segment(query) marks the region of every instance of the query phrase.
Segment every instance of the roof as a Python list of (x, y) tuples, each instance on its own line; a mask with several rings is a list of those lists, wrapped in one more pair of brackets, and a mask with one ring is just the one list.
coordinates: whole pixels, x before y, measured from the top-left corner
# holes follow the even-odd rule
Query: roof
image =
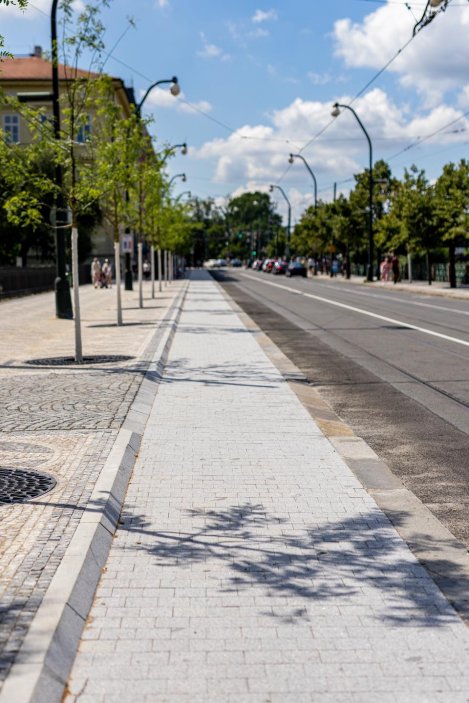
[[(52, 81), (52, 63), (41, 57), (35, 56), (28, 57), (14, 58), (5, 58), (0, 64), (0, 82), (6, 80), (31, 80)], [(65, 80), (77, 77), (86, 78), (98, 77), (101, 74), (80, 69), (76, 69), (59, 63), (59, 80)]]

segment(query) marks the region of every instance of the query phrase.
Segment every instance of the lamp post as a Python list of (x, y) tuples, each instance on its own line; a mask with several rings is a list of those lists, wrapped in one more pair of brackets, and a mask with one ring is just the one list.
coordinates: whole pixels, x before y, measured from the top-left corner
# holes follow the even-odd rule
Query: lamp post
[[(154, 88), (160, 85), (167, 84), (171, 84), (170, 91), (171, 94), (176, 97), (180, 94), (180, 87), (177, 76), (174, 76), (170, 79), (158, 80), (149, 86), (142, 98), (135, 107), (135, 111), (138, 118), (141, 119), (141, 111), (147, 97)], [(131, 254), (126, 251), (125, 260), (125, 274), (124, 278), (125, 284), (125, 290), (133, 290), (133, 279), (131, 267)], [(126, 235), (130, 233), (130, 228), (127, 227), (125, 231)], [(140, 293), (140, 307), (142, 307), (142, 296)], [(126, 200), (128, 201), (129, 197), (128, 190), (126, 193)], [(187, 145), (184, 145), (187, 149)]]
[(313, 172), (305, 158), (300, 154), (295, 154), (291, 153), (289, 159), (289, 163), (292, 164), (294, 163), (294, 159), (297, 158), (301, 159), (311, 176), (313, 180), (314, 184), (314, 206), (317, 207), (317, 181), (315, 176)]
[(282, 187), (278, 185), (272, 184), (269, 187), (269, 191), (273, 192), (274, 189), (278, 189), (282, 194), (287, 203), (288, 209), (287, 239), (285, 250), (285, 257), (288, 259), (290, 255), (290, 245), (291, 223), (291, 204)]
[(186, 182), (187, 178), (185, 173), (181, 173), (179, 174), (175, 174), (170, 180), (168, 184), (168, 188), (170, 188), (171, 185), (175, 179), (180, 178), (184, 182)]
[(373, 234), (373, 154), (372, 143), (368, 133), (354, 109), (348, 105), (336, 103), (333, 105), (332, 116), (337, 118), (341, 113), (341, 108), (349, 110), (354, 116), (366, 137), (369, 148), (369, 199), (368, 236), (369, 240), (368, 245), (368, 256), (367, 281), (372, 282), (373, 278), (374, 241)]
[[(55, 218), (56, 242), (56, 268), (55, 291), (56, 314), (58, 318), (73, 319), (73, 314), (69, 283), (66, 276), (66, 227), (68, 219), (66, 211), (63, 190), (63, 177), (62, 166), (58, 164), (55, 170), (55, 178), (57, 189)], [(52, 95), (54, 138), (60, 140), (60, 113), (58, 59), (57, 24), (57, 12), (58, 0), (53, 0), (51, 12), (51, 47), (52, 69)], [(78, 286), (78, 280), (74, 283)]]

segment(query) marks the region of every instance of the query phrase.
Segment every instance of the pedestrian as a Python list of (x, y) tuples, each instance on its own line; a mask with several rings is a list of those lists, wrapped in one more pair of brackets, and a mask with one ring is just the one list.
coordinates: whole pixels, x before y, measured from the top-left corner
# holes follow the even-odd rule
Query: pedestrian
[(389, 276), (391, 272), (391, 257), (387, 256), (386, 256), (381, 263), (380, 271), (381, 275), (381, 279), (385, 282), (389, 281)]
[(112, 286), (112, 266), (108, 259), (105, 259), (102, 269), (103, 279), (103, 283), (102, 287), (111, 288)]
[(91, 276), (92, 282), (95, 288), (97, 288), (100, 286), (101, 274), (101, 266), (99, 261), (97, 257), (95, 257), (92, 262), (91, 267)]
[(151, 266), (150, 268), (150, 264), (146, 259), (143, 263), (143, 273), (145, 280), (148, 280), (150, 276)]
[(395, 284), (399, 282), (400, 276), (400, 270), (399, 259), (394, 253), (391, 260), (391, 267), (393, 279), (393, 283)]

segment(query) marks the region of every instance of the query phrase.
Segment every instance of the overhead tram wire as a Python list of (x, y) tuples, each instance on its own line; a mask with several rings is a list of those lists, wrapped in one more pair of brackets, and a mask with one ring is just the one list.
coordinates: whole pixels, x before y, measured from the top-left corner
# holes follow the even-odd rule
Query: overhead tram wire
[[(411, 43), (416, 37), (418, 33), (412, 35), (406, 43), (385, 63), (383, 67), (376, 72), (372, 77), (355, 95), (349, 103), (351, 106), (389, 67)], [(334, 123), (335, 119), (333, 118), (300, 149), (299, 153), (301, 153), (307, 149), (314, 142)], [(286, 168), (277, 182), (281, 182), (290, 170), (292, 164), (289, 164)], [(448, 7), (452, 4), (452, 0), (449, 0)], [(402, 3), (402, 7), (406, 7), (406, 3)], [(442, 10), (439, 10), (436, 14), (441, 14)]]

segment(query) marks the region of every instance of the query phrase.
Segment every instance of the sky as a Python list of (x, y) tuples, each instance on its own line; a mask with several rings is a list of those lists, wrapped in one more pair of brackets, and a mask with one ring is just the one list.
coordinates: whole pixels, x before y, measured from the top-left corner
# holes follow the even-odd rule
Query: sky
[[(425, 8), (426, 0), (161, 0), (110, 0), (109, 8), (102, 11), (107, 56), (104, 70), (123, 79), (141, 97), (152, 82), (177, 76), (183, 92), (175, 99), (167, 89), (155, 88), (145, 101), (144, 114), (153, 120), (149, 128), (157, 147), (187, 141), (190, 151), (169, 161), (170, 176), (185, 172), (188, 181), (174, 180), (174, 195), (190, 190), (192, 196), (213, 197), (220, 203), (247, 190), (268, 190), (270, 184), (280, 185), (291, 202), (294, 222), (313, 201), (313, 180), (299, 158), (291, 165), (288, 161), (289, 153), (301, 153), (317, 178), (319, 198), (331, 201), (334, 191), (347, 193), (353, 185), (353, 175), (368, 167), (368, 142), (352, 114), (346, 110), (335, 119), (330, 116), (333, 102), (353, 106), (372, 140), (374, 159), (386, 159), (397, 178), (412, 164), (425, 169), (430, 180), (436, 179), (445, 163), (469, 157), (469, 0), (450, 0), (447, 8), (412, 38), (413, 28)], [(0, 25), (7, 49), (18, 56), (32, 53), (35, 44), (50, 50), (49, 19), (51, 0), (34, 0), (24, 13), (15, 7), (0, 5)], [(282, 194), (275, 190), (279, 213), (286, 212)]]

